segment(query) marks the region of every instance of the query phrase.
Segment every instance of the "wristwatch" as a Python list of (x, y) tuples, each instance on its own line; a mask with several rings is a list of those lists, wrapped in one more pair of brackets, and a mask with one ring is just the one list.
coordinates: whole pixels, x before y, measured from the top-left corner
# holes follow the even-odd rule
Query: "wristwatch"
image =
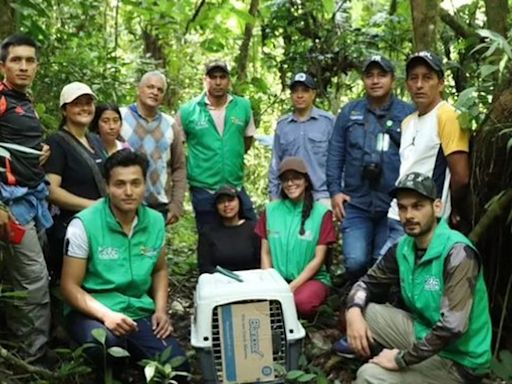
[(407, 352), (403, 350), (400, 350), (398, 354), (395, 357), (395, 362), (400, 369), (403, 369), (407, 367), (407, 365), (403, 357), (404, 357), (405, 353)]

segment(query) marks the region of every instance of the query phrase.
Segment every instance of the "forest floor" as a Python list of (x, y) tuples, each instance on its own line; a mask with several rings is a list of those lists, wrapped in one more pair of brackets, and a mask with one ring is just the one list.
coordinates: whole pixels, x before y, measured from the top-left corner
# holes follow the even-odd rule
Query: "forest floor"
[[(345, 282), (343, 268), (340, 262), (340, 247), (337, 246), (332, 257), (330, 272), (333, 282), (330, 296), (315, 318), (310, 321), (301, 321), (307, 333), (303, 345), (303, 349), (299, 362), (299, 369), (305, 373), (317, 375), (314, 379), (307, 381), (297, 381), (289, 380), (286, 382), (306, 382), (317, 384), (342, 384), (351, 383), (361, 362), (342, 358), (334, 354), (331, 349), (334, 342), (342, 335), (343, 323), (343, 304), (349, 288)], [(186, 351), (192, 366), (192, 384), (205, 384), (196, 352), (190, 344), (191, 319), (194, 311), (194, 302), (193, 298), (198, 276), (196, 258), (196, 244), (197, 240), (192, 215), (189, 213), (176, 225), (171, 228), (169, 237), (170, 251), (169, 264), (170, 286), (169, 304), (170, 314), (174, 327), (174, 334)], [(5, 365), (0, 355), (0, 384), (37, 383), (48, 383), (48, 381), (34, 380), (34, 375), (25, 373), (17, 367)], [(52, 341), (52, 348), (67, 349), (68, 359), (74, 346), (69, 341), (69, 335), (64, 334), (56, 335)], [(99, 384), (93, 378), (94, 372), (75, 376), (73, 380), (58, 381), (59, 384), (90, 383)], [(125, 383), (145, 383), (144, 376), (140, 368), (133, 367), (126, 372), (130, 380)], [(14, 344), (4, 344), (5, 328), (0, 316), (0, 346), (10, 349)], [(499, 383), (500, 381), (489, 381), (485, 383)]]
[[(321, 382), (339, 384), (351, 383), (360, 364), (354, 360), (348, 360), (335, 355), (331, 350), (332, 344), (340, 337), (343, 326), (343, 322), (339, 314), (343, 312), (342, 304), (349, 288), (344, 282), (343, 268), (340, 264), (339, 247), (334, 250), (330, 272), (333, 279), (333, 286), (329, 299), (314, 319), (310, 321), (301, 320), (306, 331), (303, 352), (299, 362), (300, 370), (309, 373), (317, 374), (320, 379), (311, 381), (311, 383)], [(203, 384), (201, 368), (196, 357), (196, 352), (190, 344), (190, 336), (191, 318), (194, 308), (193, 297), (198, 276), (197, 269), (195, 265), (195, 248), (191, 248), (185, 243), (171, 245), (170, 286), (170, 308), (176, 336), (188, 352), (192, 366), (193, 384)], [(178, 233), (175, 238), (184, 237)], [(190, 264), (192, 259), (194, 264)]]

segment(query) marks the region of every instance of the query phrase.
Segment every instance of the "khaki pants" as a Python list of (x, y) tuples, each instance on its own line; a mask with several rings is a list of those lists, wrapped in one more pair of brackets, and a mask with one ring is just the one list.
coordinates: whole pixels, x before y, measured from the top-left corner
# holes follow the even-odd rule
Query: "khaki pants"
[(22, 345), (22, 355), (28, 362), (44, 355), (49, 337), (50, 319), (49, 279), (45, 261), (37, 232), (33, 221), (25, 225), (26, 232), (21, 243), (17, 245), (8, 246), (2, 249), (7, 274), (13, 290), (26, 293), (26, 297), (17, 301), (14, 309), (8, 312), (6, 318), (8, 326)]
[[(358, 371), (355, 383), (360, 384), (421, 384), (425, 383), (440, 384), (463, 383), (453, 362), (436, 355), (420, 363), (398, 371), (390, 371), (372, 363), (364, 364)], [(369, 304), (365, 313), (365, 318), (373, 335), (374, 339), (387, 348), (407, 349), (415, 342), (415, 337), (412, 319), (408, 313), (388, 305)]]

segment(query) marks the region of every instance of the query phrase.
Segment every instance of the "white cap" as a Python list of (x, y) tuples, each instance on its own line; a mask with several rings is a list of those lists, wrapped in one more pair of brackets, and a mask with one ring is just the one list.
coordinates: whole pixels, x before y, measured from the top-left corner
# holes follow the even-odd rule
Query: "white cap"
[(80, 82), (73, 82), (63, 87), (60, 96), (60, 101), (59, 106), (62, 107), (63, 105), (71, 102), (77, 98), (82, 95), (90, 95), (96, 98), (96, 96), (88, 85)]

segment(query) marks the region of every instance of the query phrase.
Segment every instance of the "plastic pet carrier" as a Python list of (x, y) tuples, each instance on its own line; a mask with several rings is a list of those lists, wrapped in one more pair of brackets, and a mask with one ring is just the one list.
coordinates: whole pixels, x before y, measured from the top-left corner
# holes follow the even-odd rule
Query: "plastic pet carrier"
[(276, 370), (276, 364), (288, 370), (297, 369), (298, 362), (305, 331), (298, 319), (293, 296), (285, 280), (273, 269), (259, 270), (239, 271), (234, 274), (225, 273), (202, 274), (199, 278), (194, 297), (195, 306), (191, 329), (191, 343), (198, 355), (205, 383), (284, 383), (283, 379)]

